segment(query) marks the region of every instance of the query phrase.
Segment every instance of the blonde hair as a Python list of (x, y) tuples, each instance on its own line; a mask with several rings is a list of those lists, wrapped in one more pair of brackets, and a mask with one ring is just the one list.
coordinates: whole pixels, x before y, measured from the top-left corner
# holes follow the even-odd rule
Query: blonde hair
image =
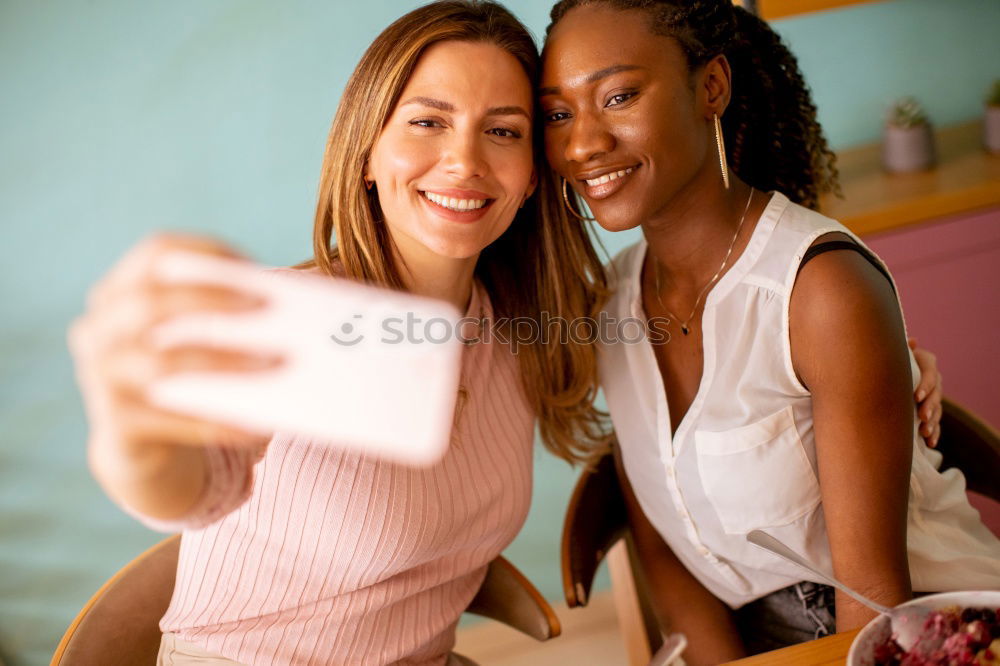
[[(347, 84), (331, 128), (324, 157), (314, 228), (314, 258), (295, 268), (317, 267), (328, 275), (336, 275), (335, 264), (350, 278), (395, 289), (404, 288), (389, 232), (382, 222), (376, 191), (365, 188), (364, 173), (370, 153), (423, 52), (433, 44), (445, 41), (484, 42), (499, 46), (515, 57), (524, 69), (534, 91), (539, 63), (536, 46), (524, 26), (499, 3), (464, 0), (435, 2), (407, 13), (384, 30), (366, 51)], [(588, 238), (587, 230), (562, 207), (556, 174), (539, 163), (541, 154), (540, 130), (536, 130), (534, 147), (539, 183), (536, 194), (528, 199), (506, 232), (480, 254), (475, 273), (489, 294), (496, 320), (526, 316), (540, 322), (544, 312), (565, 321), (597, 316), (608, 291), (601, 263)], [(597, 444), (606, 441), (606, 415), (593, 406), (597, 391), (596, 347), (592, 343), (537, 343), (520, 347), (518, 355), (524, 391), (538, 418), (541, 438), (550, 452), (571, 462), (587, 459)]]

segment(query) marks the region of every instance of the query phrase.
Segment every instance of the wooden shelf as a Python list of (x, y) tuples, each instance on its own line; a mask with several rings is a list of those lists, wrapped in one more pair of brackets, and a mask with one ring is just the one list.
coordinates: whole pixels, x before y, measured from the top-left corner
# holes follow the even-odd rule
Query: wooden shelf
[(838, 166), (844, 198), (824, 197), (820, 209), (822, 213), (841, 222), (858, 234), (876, 233), (947, 216), (1000, 205), (1000, 155), (990, 155), (983, 149), (981, 120), (936, 131), (938, 163), (931, 171), (905, 174), (890, 174), (881, 169), (880, 144), (874, 144), (838, 153)]
[(801, 14), (850, 6), (870, 3), (878, 0), (757, 0), (757, 11), (759, 16), (769, 21)]

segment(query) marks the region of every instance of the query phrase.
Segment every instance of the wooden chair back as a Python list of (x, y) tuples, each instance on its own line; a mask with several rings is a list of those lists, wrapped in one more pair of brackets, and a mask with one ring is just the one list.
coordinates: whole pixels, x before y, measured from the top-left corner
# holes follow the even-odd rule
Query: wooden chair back
[(952, 400), (946, 398), (942, 400), (941, 436), (937, 448), (943, 454), (942, 470), (956, 466), (966, 478), (968, 489), (1000, 502), (1000, 433), (995, 429), (970, 411)]
[[(51, 661), (52, 666), (139, 666), (156, 664), (160, 641), (159, 619), (166, 613), (173, 592), (181, 537), (176, 534), (160, 542), (130, 562), (105, 583), (86, 604), (64, 634)], [(561, 630), (559, 621), (550, 605), (524, 575), (503, 557), (497, 557), (490, 564), (482, 586), (467, 611), (499, 621), (541, 641), (558, 636)], [(465, 657), (464, 663), (473, 663)]]

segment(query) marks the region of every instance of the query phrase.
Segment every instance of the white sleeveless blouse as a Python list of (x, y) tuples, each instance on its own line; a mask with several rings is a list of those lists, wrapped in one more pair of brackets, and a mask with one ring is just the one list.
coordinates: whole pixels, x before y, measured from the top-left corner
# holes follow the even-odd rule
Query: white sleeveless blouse
[[(789, 336), (789, 298), (803, 254), (819, 236), (832, 232), (852, 233), (840, 224), (774, 193), (742, 254), (708, 294), (703, 319), (704, 370), (699, 390), (673, 437), (665, 390), (651, 344), (646, 338), (635, 344), (623, 342), (602, 345), (599, 359), (601, 379), (629, 479), (645, 515), (687, 568), (715, 595), (734, 608), (802, 580), (813, 580), (808, 573), (744, 541), (746, 532), (762, 528), (818, 564), (832, 568), (822, 509), (813, 428), (811, 396), (793, 372)], [(964, 478), (955, 468), (939, 474), (940, 454), (924, 445), (915, 425), (908, 525), (908, 551), (913, 590), (1000, 589), (1000, 542), (987, 530), (966, 498)], [(622, 251), (608, 268), (615, 291), (605, 310), (610, 317), (644, 319), (639, 278), (647, 247), (642, 241)], [(911, 354), (915, 388), (920, 374)]]

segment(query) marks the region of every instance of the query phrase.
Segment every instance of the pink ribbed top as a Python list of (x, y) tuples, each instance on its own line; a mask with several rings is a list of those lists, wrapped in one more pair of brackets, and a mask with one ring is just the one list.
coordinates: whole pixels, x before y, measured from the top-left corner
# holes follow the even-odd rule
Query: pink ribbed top
[[(175, 591), (160, 629), (217, 654), (245, 664), (443, 664), (454, 644), (456, 621), (479, 589), (487, 564), (511, 542), (525, 520), (530, 505), (534, 416), (524, 397), (516, 356), (496, 340), (465, 347), (461, 382), (469, 394), (461, 408), (451, 448), (438, 464), (425, 470), (394, 464), (300, 437), (277, 432), (262, 457), (250, 451), (218, 448), (210, 453), (210, 486), (192, 514), (177, 524), (142, 519), (154, 529), (183, 532)], [(468, 316), (491, 315), (488, 299), (477, 283)]]

